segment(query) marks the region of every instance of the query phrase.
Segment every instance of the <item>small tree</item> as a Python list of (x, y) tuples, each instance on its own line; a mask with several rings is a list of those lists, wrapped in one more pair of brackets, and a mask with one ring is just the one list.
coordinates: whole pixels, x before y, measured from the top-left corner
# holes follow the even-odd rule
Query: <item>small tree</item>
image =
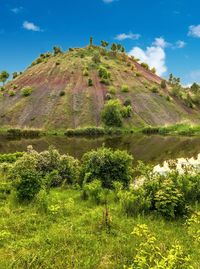
[(9, 73), (7, 71), (3, 70), (0, 74), (0, 82), (4, 83), (3, 84), (3, 86), (9, 77)]
[(116, 52), (117, 48), (117, 46), (114, 42), (111, 46), (111, 50), (114, 52)]
[(90, 46), (93, 46), (93, 37), (91, 35), (90, 40)]
[(55, 47), (53, 47), (54, 52), (54, 56), (55, 55), (62, 53), (62, 51), (60, 47), (53, 46)]
[(155, 75), (156, 73), (156, 68), (154, 66), (151, 70), (151, 73), (152, 71)]
[(13, 72), (12, 77), (13, 75), (13, 79), (15, 79), (18, 75), (18, 73), (17, 72)]
[(102, 113), (102, 119), (103, 123), (107, 126), (114, 127), (121, 127), (122, 125), (121, 105), (119, 100), (109, 100), (104, 106)]
[(108, 47), (109, 43), (103, 40), (101, 42), (101, 46), (104, 48)]
[(164, 89), (167, 87), (166, 82), (164, 79), (161, 81), (161, 88)]

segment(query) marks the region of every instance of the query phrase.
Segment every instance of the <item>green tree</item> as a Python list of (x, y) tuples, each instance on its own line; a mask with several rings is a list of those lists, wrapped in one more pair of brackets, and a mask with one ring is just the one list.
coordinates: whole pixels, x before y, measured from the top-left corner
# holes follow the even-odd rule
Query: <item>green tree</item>
[(3, 86), (9, 77), (9, 73), (7, 71), (3, 70), (0, 74), (0, 82), (4, 83), (3, 84)]
[(82, 184), (94, 181), (96, 178), (102, 182), (102, 187), (107, 188), (112, 188), (114, 182), (120, 182), (126, 187), (128, 186), (133, 174), (132, 165), (133, 158), (125, 151), (119, 151), (121, 150), (114, 151), (111, 149), (102, 147), (97, 150), (93, 150), (85, 154), (82, 159), (82, 163), (80, 176)]
[(55, 55), (62, 53), (62, 51), (60, 47), (55, 46), (53, 48), (54, 52), (54, 56)]
[(18, 75), (18, 73), (17, 72), (13, 72), (12, 77), (13, 75), (13, 79), (15, 79)]
[(111, 50), (114, 52), (116, 52), (117, 48), (117, 46), (114, 42), (111, 46)]
[(101, 46), (104, 48), (108, 47), (109, 43), (103, 40), (101, 42)]
[(102, 113), (102, 119), (103, 123), (107, 126), (114, 127), (121, 127), (122, 125), (121, 105), (119, 100), (109, 100), (104, 106)]

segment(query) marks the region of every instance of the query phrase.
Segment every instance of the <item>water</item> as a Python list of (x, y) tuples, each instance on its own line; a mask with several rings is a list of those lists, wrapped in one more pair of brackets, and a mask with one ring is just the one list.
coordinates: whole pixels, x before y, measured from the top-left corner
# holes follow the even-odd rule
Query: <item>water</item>
[(169, 136), (160, 136), (156, 135), (152, 136), (134, 135), (130, 135), (126, 136), (112, 137), (88, 138), (79, 138), (57, 137), (44, 137), (36, 139), (30, 139), (10, 140), (4, 136), (0, 136), (0, 153), (7, 153), (19, 151), (25, 151), (28, 145), (32, 145), (37, 151), (42, 151), (46, 149), (51, 145), (55, 146), (62, 154), (67, 153), (75, 157), (80, 159), (84, 153), (92, 149), (95, 149), (103, 145), (116, 149), (123, 149), (127, 151), (134, 156), (135, 161), (140, 160), (150, 163), (157, 164), (169, 159), (184, 158), (189, 158), (197, 156), (200, 152), (200, 137), (191, 137)]

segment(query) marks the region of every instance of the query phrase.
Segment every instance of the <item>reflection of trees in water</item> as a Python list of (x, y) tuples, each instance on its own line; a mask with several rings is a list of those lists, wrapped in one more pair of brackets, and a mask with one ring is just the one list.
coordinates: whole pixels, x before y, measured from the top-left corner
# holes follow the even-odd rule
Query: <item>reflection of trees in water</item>
[(0, 137), (0, 152), (3, 153), (22, 151), (26, 150), (27, 146), (31, 144), (38, 151), (42, 151), (46, 149), (52, 145), (58, 149), (62, 154), (67, 153), (77, 158), (81, 158), (84, 153), (92, 149), (96, 149), (104, 145), (111, 148), (116, 149), (126, 150), (134, 156), (135, 161), (140, 160), (147, 162), (158, 163), (168, 159), (172, 159), (184, 157), (184, 158), (193, 156), (196, 157), (200, 151), (200, 137), (191, 137), (169, 136), (158, 136), (156, 135), (152, 136), (132, 135), (127, 136), (105, 137), (100, 137), (92, 139), (85, 138), (51, 137), (44, 137), (37, 139), (31, 139), (9, 140), (4, 137)]

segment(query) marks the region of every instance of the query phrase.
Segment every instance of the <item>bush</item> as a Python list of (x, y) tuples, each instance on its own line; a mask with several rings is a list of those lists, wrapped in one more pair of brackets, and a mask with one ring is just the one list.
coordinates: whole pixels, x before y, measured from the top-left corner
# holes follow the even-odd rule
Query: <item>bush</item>
[(61, 91), (59, 94), (60, 98), (61, 97), (65, 95), (65, 91)]
[(128, 85), (122, 85), (121, 87), (121, 91), (124, 92), (129, 92), (129, 88)]
[(110, 79), (111, 74), (105, 67), (101, 66), (100, 67), (98, 71), (99, 77), (103, 79)]
[(88, 76), (89, 74), (88, 70), (86, 69), (84, 69), (83, 72), (83, 76)]
[(108, 93), (114, 95), (116, 94), (116, 88), (114, 86), (110, 86), (108, 89)]
[(12, 97), (16, 95), (16, 92), (13, 90), (9, 90), (8, 93), (9, 96)]
[(151, 90), (153, 93), (158, 93), (159, 91), (157, 86), (153, 86), (152, 85)]
[(114, 151), (110, 149), (106, 148), (99, 148), (101, 149), (91, 151), (85, 154), (82, 159), (81, 174), (80, 172), (81, 178), (81, 183), (85, 183), (92, 182), (95, 178), (101, 181), (103, 187), (108, 188), (113, 188), (113, 183), (117, 181), (122, 183), (126, 188), (128, 186), (130, 181), (132, 177), (132, 157), (125, 151), (119, 151), (121, 150)]
[(162, 215), (167, 218), (174, 218), (180, 215), (184, 215), (186, 212), (186, 208), (184, 200), (183, 194), (179, 191), (171, 180), (165, 179), (167, 180), (164, 180), (159, 189), (156, 193), (155, 196), (155, 206), (157, 211)]
[(161, 83), (161, 88), (164, 89), (167, 87), (166, 82), (166, 80), (162, 80)]
[(109, 100), (104, 106), (102, 113), (102, 120), (105, 125), (108, 126), (112, 127), (113, 126), (117, 127), (121, 127), (122, 125), (121, 105), (119, 101), (120, 100)]
[(21, 93), (23, 97), (24, 95), (26, 97), (31, 95), (33, 91), (31, 87), (29, 86), (27, 87), (25, 87), (21, 89)]
[(17, 161), (16, 162), (11, 170), (10, 175), (12, 182), (13, 180), (13, 185), (16, 192), (17, 199), (21, 202), (29, 202), (33, 200), (40, 190), (42, 185), (41, 175), (37, 168), (38, 160), (36, 155), (26, 153)]
[(88, 85), (89, 87), (93, 86), (93, 81), (90, 77), (88, 80)]
[(131, 106), (132, 104), (130, 99), (126, 99), (123, 104), (125, 106)]
[(82, 198), (85, 199), (91, 199), (93, 203), (100, 204), (101, 200), (102, 202), (103, 194), (103, 190), (102, 186), (101, 181), (97, 180), (93, 180), (95, 181), (83, 185), (83, 193)]
[(127, 118), (131, 117), (132, 111), (132, 107), (130, 105), (122, 107), (121, 112), (123, 118)]
[(141, 63), (141, 66), (147, 70), (149, 70), (149, 65), (146, 63)]
[(119, 195), (119, 198), (122, 211), (128, 216), (135, 216), (141, 213), (145, 213), (148, 212), (151, 204), (150, 199), (145, 197), (146, 196), (141, 193), (135, 193), (132, 191), (121, 191)]

